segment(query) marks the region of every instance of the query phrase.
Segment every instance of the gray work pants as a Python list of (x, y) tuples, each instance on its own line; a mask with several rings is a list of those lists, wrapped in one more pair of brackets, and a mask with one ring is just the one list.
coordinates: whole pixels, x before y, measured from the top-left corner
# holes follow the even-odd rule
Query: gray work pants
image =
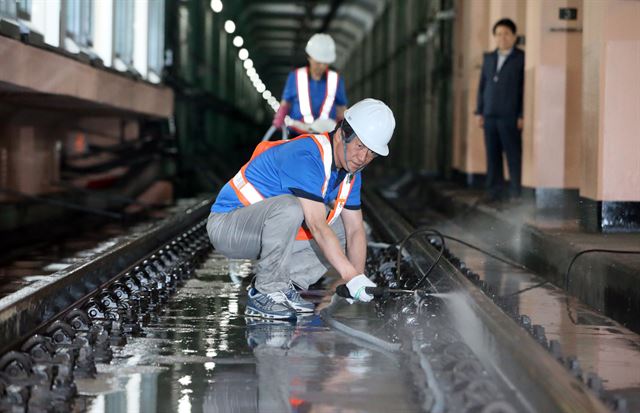
[[(298, 199), (292, 195), (281, 195), (225, 213), (210, 213), (207, 224), (207, 231), (211, 242), (216, 250), (229, 258), (257, 259), (255, 287), (261, 292), (266, 293), (285, 290), (291, 280), (304, 290), (314, 283), (326, 272), (330, 265), (324, 257), (315, 241), (296, 241), (295, 237), (304, 218), (302, 207)], [(344, 248), (345, 243), (344, 227), (340, 218), (331, 226)]]

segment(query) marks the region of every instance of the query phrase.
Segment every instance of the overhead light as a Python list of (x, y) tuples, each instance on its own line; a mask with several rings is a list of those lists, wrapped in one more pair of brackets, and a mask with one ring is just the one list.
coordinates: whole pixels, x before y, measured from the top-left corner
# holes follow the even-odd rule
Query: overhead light
[(247, 71), (246, 71), (248, 76), (251, 77), (252, 75), (256, 75), (257, 74), (256, 71), (254, 67), (250, 67), (252, 68), (247, 69)]
[(244, 60), (248, 58), (249, 54), (247, 49), (243, 48), (241, 50), (240, 48), (238, 55), (241, 60)]
[(211, 0), (210, 5), (211, 9), (216, 13), (220, 13), (221, 12), (223, 8), (223, 4), (221, 0)]
[(243, 38), (240, 36), (235, 36), (233, 40), (233, 45), (237, 47), (241, 47), (243, 44)]
[(253, 61), (250, 59), (246, 59), (244, 62), (244, 67), (245, 69), (249, 69), (249, 68), (253, 67)]
[(269, 90), (265, 90), (262, 94), (263, 98), (266, 100), (270, 99), (272, 96), (270, 91)]
[(224, 26), (225, 31), (230, 34), (234, 33), (236, 28), (236, 27), (235, 23), (231, 20), (226, 20)]
[(259, 87), (256, 87), (257, 92), (260, 93), (264, 92), (266, 88), (264, 84), (260, 84), (260, 85), (257, 86)]

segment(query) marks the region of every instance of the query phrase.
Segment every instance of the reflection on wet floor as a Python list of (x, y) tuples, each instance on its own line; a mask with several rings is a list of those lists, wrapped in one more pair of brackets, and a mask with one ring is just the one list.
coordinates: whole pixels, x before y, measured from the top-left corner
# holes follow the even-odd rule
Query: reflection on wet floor
[[(515, 268), (455, 242), (447, 242), (447, 247), (471, 269), (490, 285), (498, 296), (506, 297), (501, 300), (509, 313), (529, 315), (532, 323), (542, 325), (549, 340), (555, 339), (561, 343), (563, 356), (576, 356), (584, 373), (595, 372), (603, 381), (604, 389), (625, 397), (629, 403), (629, 411), (640, 411), (640, 337), (616, 322), (588, 308), (553, 285), (547, 284), (509, 297), (509, 295), (540, 283), (545, 280), (532, 273)], [(432, 212), (421, 211), (422, 223), (451, 236), (458, 237), (478, 246), (492, 249), (472, 234), (457, 226), (454, 221), (448, 220)]]
[[(245, 281), (251, 269), (249, 262), (225, 259), (214, 254), (197, 273), (168, 303), (163, 313), (144, 329), (145, 337), (130, 338), (111, 364), (99, 368), (100, 375), (97, 379), (78, 382), (79, 391), (88, 397), (88, 410), (92, 412), (144, 412), (148, 411), (185, 412), (247, 412), (350, 411), (411, 412), (420, 410), (412, 385), (400, 358), (366, 345), (327, 327), (318, 314), (299, 319), (297, 323), (273, 322), (244, 317)], [(326, 300), (325, 295), (308, 298), (317, 301)]]

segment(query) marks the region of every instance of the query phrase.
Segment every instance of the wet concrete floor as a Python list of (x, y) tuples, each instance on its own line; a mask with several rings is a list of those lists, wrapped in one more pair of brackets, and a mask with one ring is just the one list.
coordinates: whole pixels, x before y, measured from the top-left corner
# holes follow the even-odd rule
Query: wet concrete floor
[[(243, 317), (246, 278), (250, 273), (250, 262), (228, 260), (214, 253), (205, 264), (167, 304), (163, 313), (144, 329), (145, 336), (130, 338), (111, 364), (99, 366), (99, 377), (95, 380), (78, 381), (78, 388), (86, 399), (88, 412), (97, 412), (282, 412), (323, 411), (334, 412), (412, 412), (421, 410), (415, 390), (401, 358), (366, 344), (329, 328), (317, 314), (297, 320), (296, 324), (285, 322), (273, 322)], [(310, 299), (326, 305), (327, 295), (318, 294)]]
[[(453, 241), (447, 241), (447, 247), (472, 270), (491, 286), (498, 296), (502, 296), (506, 310), (515, 314), (523, 314), (530, 317), (532, 324), (540, 324), (545, 328), (546, 336), (549, 340), (555, 339), (561, 342), (563, 357), (576, 356), (584, 375), (594, 372), (602, 379), (604, 389), (613, 394), (622, 396), (627, 399), (630, 412), (640, 411), (640, 336), (611, 319), (587, 307), (574, 298), (566, 295), (563, 290), (551, 284), (547, 284), (519, 293), (518, 292), (537, 285), (545, 279), (530, 272), (513, 267)], [(412, 219), (421, 226), (432, 227), (447, 235), (457, 237), (499, 255), (490, 245), (486, 245), (482, 239), (456, 224), (455, 220), (450, 220), (432, 211), (423, 210), (418, 213), (413, 213)]]

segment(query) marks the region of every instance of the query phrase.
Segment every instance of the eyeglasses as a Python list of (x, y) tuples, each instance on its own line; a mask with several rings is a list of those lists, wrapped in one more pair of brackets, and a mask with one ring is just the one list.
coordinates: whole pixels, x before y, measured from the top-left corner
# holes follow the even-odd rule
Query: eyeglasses
[(353, 142), (359, 152), (367, 150), (366, 157), (368, 159), (373, 159), (379, 155), (365, 146), (357, 136), (355, 132), (352, 132), (347, 138), (345, 131), (344, 126), (341, 126), (342, 136), (345, 137), (344, 142), (348, 143)]
[(360, 140), (361, 139), (357, 139), (354, 143), (356, 147), (356, 148), (359, 152), (366, 151), (366, 158), (369, 159), (373, 159), (375, 158), (379, 155), (365, 146)]

